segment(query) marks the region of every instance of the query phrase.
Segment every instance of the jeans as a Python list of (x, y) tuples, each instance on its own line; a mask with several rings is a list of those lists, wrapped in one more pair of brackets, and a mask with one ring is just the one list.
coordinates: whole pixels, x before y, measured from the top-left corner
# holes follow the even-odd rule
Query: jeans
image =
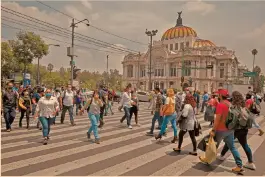
[(110, 110), (110, 111), (113, 115), (112, 106), (110, 102), (107, 104), (106, 103), (105, 111), (105, 115), (109, 114), (108, 113), (109, 108)]
[(122, 117), (122, 119), (123, 121), (126, 117), (127, 123), (127, 125), (130, 126), (131, 124), (130, 112), (130, 108), (125, 106), (124, 105), (124, 109), (123, 107), (125, 115)]
[(171, 114), (173, 115), (168, 115), (164, 117), (160, 132), (159, 134), (162, 135), (165, 133), (168, 122), (171, 122), (174, 133), (174, 137), (178, 136), (177, 135), (176, 119), (177, 115), (176, 113)]
[(70, 120), (71, 122), (74, 121), (73, 112), (73, 106), (64, 106), (63, 104), (63, 107), (61, 117), (61, 122), (64, 122), (65, 116), (66, 111), (68, 110), (70, 116)]
[[(235, 130), (234, 135), (234, 139), (236, 139), (236, 137), (243, 148), (247, 156), (248, 160), (249, 163), (253, 163), (252, 152), (247, 142), (247, 139), (248, 129), (237, 129), (239, 130)], [(221, 156), (224, 156), (229, 149), (226, 143), (221, 153)]]
[(103, 107), (100, 108), (100, 120), (99, 118), (100, 123), (99, 127), (102, 127), (104, 125), (104, 121), (103, 116), (104, 118), (104, 113), (106, 105), (107, 104), (103, 104)]
[(158, 122), (158, 124), (160, 128), (163, 122), (163, 118), (160, 116), (160, 112), (157, 112), (157, 110), (154, 114), (152, 121), (152, 123), (151, 127), (150, 132), (153, 133), (155, 125), (156, 119)]
[(80, 111), (82, 106), (81, 103), (76, 103), (76, 115), (78, 115), (79, 109)]
[(50, 132), (50, 125), (52, 124), (53, 118), (39, 117), (39, 121), (41, 122), (42, 126), (43, 137), (48, 137), (48, 136)]
[(254, 127), (258, 129), (260, 129), (260, 127), (258, 123), (256, 121), (256, 116), (253, 120), (253, 124), (252, 127)]
[(27, 110), (21, 109), (21, 114), (19, 122), (19, 126), (22, 126), (22, 119), (24, 118), (25, 112), (26, 114), (27, 129), (29, 126), (29, 120), (30, 112), (30, 108), (25, 109)]
[(135, 119), (135, 123), (138, 124), (138, 110), (137, 106), (132, 106), (130, 109), (130, 120), (132, 117), (134, 113)]
[(240, 167), (242, 167), (242, 161), (240, 157), (240, 155), (236, 147), (235, 148), (234, 139), (234, 131), (230, 130), (226, 131), (216, 131), (215, 134), (217, 143), (217, 147), (219, 147), (220, 144), (223, 139), (228, 148), (231, 152), (233, 156), (237, 166)]
[(207, 101), (205, 99), (202, 103), (201, 113), (202, 112), (204, 112), (204, 108), (206, 104)]
[(36, 109), (37, 105), (33, 104), (32, 107), (32, 114), (34, 117)]
[(9, 130), (7, 129), (11, 129), (11, 126), (16, 116), (16, 108), (14, 107), (9, 108), (5, 107), (3, 109), (4, 117), (6, 125), (6, 129)]
[(89, 129), (88, 130), (88, 134), (91, 134), (92, 130), (93, 131), (95, 139), (99, 139), (98, 131), (98, 127), (97, 125), (100, 118), (100, 115), (99, 114), (95, 114), (89, 113), (88, 116), (90, 120), (91, 124)]

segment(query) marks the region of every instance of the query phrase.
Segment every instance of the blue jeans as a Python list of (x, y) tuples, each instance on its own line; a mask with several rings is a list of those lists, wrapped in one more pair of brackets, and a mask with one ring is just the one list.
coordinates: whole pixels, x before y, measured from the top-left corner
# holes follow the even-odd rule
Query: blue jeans
[(159, 127), (161, 127), (163, 120), (164, 119), (160, 116), (160, 112), (155, 112), (152, 120), (152, 123), (150, 132), (153, 133), (155, 125), (156, 119), (158, 122)]
[(6, 108), (8, 107), (3, 107), (3, 112), (6, 125), (6, 129), (9, 130), (7, 129), (11, 129), (11, 126), (14, 121), (14, 120), (16, 116), (16, 108), (14, 107)]
[(43, 137), (48, 137), (48, 136), (50, 132), (50, 126), (53, 122), (54, 119), (53, 118), (39, 117), (39, 121), (41, 122), (42, 126)]
[(215, 133), (217, 144), (217, 146), (218, 148), (222, 140), (224, 141), (228, 148), (231, 152), (233, 156), (237, 166), (240, 167), (242, 167), (242, 161), (239, 153), (236, 147), (235, 148), (234, 139), (234, 131), (230, 130), (226, 131), (216, 131)]
[(123, 107), (125, 115), (122, 117), (122, 120), (126, 118), (127, 122), (127, 125), (130, 126), (131, 124), (130, 112), (130, 108), (125, 106), (124, 105), (124, 109)]
[(63, 109), (61, 115), (61, 122), (65, 121), (64, 120), (66, 111), (68, 110), (70, 117), (70, 121), (74, 121), (73, 112), (73, 106), (64, 106), (63, 104)]
[[(235, 130), (234, 137), (236, 140), (236, 137), (243, 148), (247, 156), (248, 160), (249, 163), (253, 163), (253, 162), (252, 152), (247, 142), (247, 139), (248, 129), (237, 129), (239, 130)], [(226, 143), (221, 153), (221, 156), (224, 156), (229, 149)]]
[(91, 124), (89, 129), (88, 130), (88, 134), (91, 134), (92, 130), (93, 131), (95, 139), (99, 139), (98, 130), (98, 125), (97, 125), (100, 118), (100, 114), (95, 114), (89, 113), (88, 116), (90, 120)]
[(160, 133), (158, 134), (163, 135), (165, 133), (167, 124), (170, 122), (171, 122), (174, 133), (175, 138), (177, 135), (176, 119), (177, 114), (175, 113), (174, 113), (171, 115), (164, 116), (163, 122), (161, 128)]

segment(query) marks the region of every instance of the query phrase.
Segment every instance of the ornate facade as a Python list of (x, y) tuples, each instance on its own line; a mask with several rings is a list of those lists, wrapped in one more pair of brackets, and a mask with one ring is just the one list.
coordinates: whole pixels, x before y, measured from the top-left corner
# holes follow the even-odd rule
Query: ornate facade
[[(211, 92), (224, 85), (224, 84), (231, 83), (238, 77), (243, 68), (239, 66), (239, 62), (234, 51), (230, 50), (225, 47), (219, 47), (209, 40), (199, 38), (195, 30), (182, 24), (181, 12), (179, 12), (176, 26), (169, 29), (162, 36), (161, 40), (153, 42), (151, 54), (151, 68), (150, 65), (150, 51), (148, 51), (139, 55), (129, 54), (125, 57), (122, 63), (123, 65), (123, 79), (125, 83), (131, 83), (134, 87), (138, 87), (142, 90), (148, 90), (149, 76), (150, 70), (152, 75), (151, 80), (153, 88), (158, 86), (162, 89), (171, 87), (174, 88), (181, 88), (181, 78), (183, 75), (184, 79), (182, 86), (189, 86), (193, 87), (197, 90)], [(206, 69), (207, 65), (212, 65), (213, 69)]]

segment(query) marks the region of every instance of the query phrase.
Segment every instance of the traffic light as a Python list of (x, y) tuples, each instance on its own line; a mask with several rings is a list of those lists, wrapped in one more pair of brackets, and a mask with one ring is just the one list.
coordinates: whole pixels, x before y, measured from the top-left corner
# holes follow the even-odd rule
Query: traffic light
[(76, 67), (73, 71), (73, 79), (76, 79), (77, 77), (77, 72), (81, 70), (82, 69), (78, 69)]

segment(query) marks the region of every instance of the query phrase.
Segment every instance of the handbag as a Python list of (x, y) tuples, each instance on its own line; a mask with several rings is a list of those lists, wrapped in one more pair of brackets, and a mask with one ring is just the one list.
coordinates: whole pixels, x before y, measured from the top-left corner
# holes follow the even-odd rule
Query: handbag
[(163, 105), (160, 110), (160, 116), (164, 116), (171, 115), (175, 112), (175, 107), (173, 103), (172, 104), (172, 100), (173, 99), (169, 98), (169, 104), (167, 105)]
[(196, 118), (195, 117), (195, 111), (193, 108), (194, 114), (194, 119), (195, 123), (194, 124), (194, 128), (195, 136), (198, 137), (201, 133), (201, 128), (200, 124)]

